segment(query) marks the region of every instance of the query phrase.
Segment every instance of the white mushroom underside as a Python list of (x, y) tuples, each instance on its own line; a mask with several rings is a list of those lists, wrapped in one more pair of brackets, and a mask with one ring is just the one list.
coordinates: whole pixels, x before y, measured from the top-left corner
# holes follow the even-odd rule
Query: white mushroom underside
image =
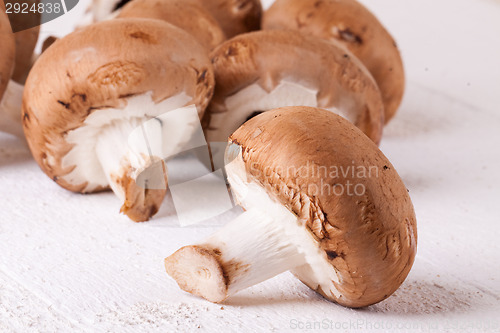
[[(109, 178), (112, 171), (117, 177), (125, 161), (139, 168), (141, 162), (138, 154), (150, 155), (150, 148), (144, 146), (144, 137), (136, 136), (131, 136), (132, 132), (149, 120), (184, 106), (193, 99), (184, 93), (173, 96), (157, 104), (152, 100), (152, 93), (146, 93), (128, 98), (126, 107), (122, 109), (109, 108), (94, 111), (86, 120), (81, 127), (68, 133), (65, 140), (74, 146), (63, 158), (62, 163), (63, 168), (70, 168), (76, 166), (70, 173), (61, 178), (73, 185), (88, 184), (83, 191), (90, 192), (100, 187), (104, 187), (110, 184)], [(161, 158), (175, 154), (183, 143), (187, 141), (192, 134), (193, 129), (199, 126), (199, 120), (196, 116), (198, 124), (192, 124), (192, 113), (186, 112), (180, 112), (174, 123), (161, 127), (159, 135), (152, 135), (158, 138), (165, 138), (165, 131), (171, 131), (168, 142), (159, 139), (151, 142), (154, 151), (162, 150)], [(186, 119), (182, 119), (185, 114)]]
[(115, 18), (121, 10), (121, 7), (119, 10), (115, 10), (116, 6), (120, 3), (120, 0), (93, 0), (89, 5), (87, 9), (84, 17), (81, 21), (79, 26), (85, 26), (89, 25), (93, 23)]
[(23, 130), (21, 120), (21, 113), (22, 101), (24, 86), (12, 80), (10, 80), (1, 102), (0, 105), (0, 131), (8, 133), (15, 135), (19, 137), (23, 137)]
[(229, 286), (228, 295), (265, 280), (285, 271), (292, 270), (302, 277), (305, 283), (313, 288), (320, 286), (325, 293), (339, 298), (340, 294), (333, 283), (339, 281), (336, 271), (326, 258), (324, 253), (318, 246), (310, 232), (299, 218), (280, 203), (273, 199), (259, 183), (247, 180), (247, 175), (239, 146), (231, 144), (229, 157), (234, 159), (226, 165), (231, 190), (237, 200), (247, 211), (202, 243), (207, 244), (223, 244), (219, 247), (224, 261), (235, 261), (249, 264), (244, 275), (239, 277)]
[[(228, 112), (212, 112), (209, 128), (207, 131), (207, 138), (209, 142), (226, 142), (228, 137), (238, 128), (256, 111), (265, 111), (280, 107), (293, 106), (301, 106), (318, 107), (317, 89), (312, 89), (300, 84), (287, 80), (283, 80), (276, 88), (269, 92), (265, 90), (258, 84), (252, 84), (226, 99), (225, 106)], [(348, 113), (334, 107), (325, 108), (353, 122), (355, 119), (348, 118)]]

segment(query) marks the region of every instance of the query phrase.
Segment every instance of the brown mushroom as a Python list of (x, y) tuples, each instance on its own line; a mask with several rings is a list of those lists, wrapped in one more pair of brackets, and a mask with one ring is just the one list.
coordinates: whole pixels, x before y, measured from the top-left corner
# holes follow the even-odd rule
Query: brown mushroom
[(195, 0), (205, 7), (215, 18), (219, 23), (228, 38), (231, 38), (237, 35), (252, 31), (259, 30), (261, 25), (261, 19), (263, 10), (260, 0)]
[(0, 131), (12, 132), (12, 129), (16, 129), (16, 123), (19, 123), (19, 113), (16, 113), (8, 107), (9, 102), (10, 90), (8, 91), (9, 84), (13, 71), (15, 63), (15, 38), (12, 32), (8, 17), (3, 8), (0, 8), (0, 89)]
[[(26, 13), (23, 12), (11, 14), (9, 18), (12, 27), (15, 32), (16, 48), (16, 62), (14, 72), (12, 78), (14, 81), (22, 85), (24, 84), (34, 61), (34, 51), (37, 43), (40, 30), (41, 18), (41, 13), (37, 11), (31, 11), (31, 10)], [(29, 9), (40, 3), (40, 0), (24, 0), (23, 3), (27, 3)], [(20, 107), (19, 109), (19, 118), (20, 116)], [(25, 27), (29, 27), (29, 29), (25, 29)]]
[(43, 53), (59, 39), (58, 37), (53, 36), (49, 36), (43, 41), (41, 51)]
[(263, 29), (267, 30), (274, 29), (286, 29), (297, 30), (308, 35), (312, 35), (327, 39), (341, 42), (364, 63), (375, 79), (381, 91), (385, 107), (385, 119), (386, 123), (395, 115), (403, 97), (405, 85), (404, 69), (400, 53), (393, 38), (375, 16), (361, 4), (354, 0), (321, 0), (315, 1), (293, 0), (276, 0), (272, 6), (265, 12), (263, 20)]
[(226, 154), (228, 179), (237, 202), (245, 209), (244, 213), (211, 236), (195, 245), (183, 247), (165, 260), (166, 270), (177, 282), (181, 289), (215, 302), (221, 302), (238, 291), (256, 284), (288, 270), (308, 286), (330, 300), (349, 307), (362, 307), (376, 303), (388, 297), (401, 285), (409, 272), (415, 258), (417, 242), (416, 220), (413, 207), (406, 188), (392, 165), (374, 143), (352, 124), (336, 114), (320, 109), (305, 107), (286, 107), (267, 112), (248, 121), (230, 137)]
[(376, 143), (380, 143), (383, 127), (383, 104), (377, 85), (367, 70), (347, 49), (337, 43), (332, 43), (316, 37), (308, 37), (293, 31), (276, 31), (254, 32), (238, 36), (220, 45), (211, 55), (217, 83), (214, 96), (204, 119), (204, 125), (209, 142), (226, 142), (228, 136), (253, 115), (278, 107), (287, 106), (306, 106), (326, 108), (343, 116), (356, 125)]
[[(62, 187), (75, 192), (89, 193), (111, 188), (123, 203), (121, 211), (135, 221), (145, 221), (157, 212), (167, 189), (144, 187), (136, 182), (141, 172), (155, 166), (164, 156), (148, 153), (142, 142), (132, 140), (131, 135), (136, 128), (142, 128), (144, 122), (187, 105), (195, 105), (194, 114), (199, 128), (199, 118), (203, 113), (213, 93), (214, 80), (212, 67), (205, 50), (192, 36), (180, 29), (162, 21), (147, 19), (121, 19), (98, 23), (75, 32), (57, 41), (42, 54), (31, 71), (26, 84), (23, 107), (23, 124), (28, 143), (35, 159), (45, 173)], [(173, 151), (190, 132), (193, 124), (181, 120), (179, 124), (158, 121), (151, 135), (163, 137), (172, 131), (180, 131), (180, 136), (170, 135), (168, 140), (155, 140), (162, 150)]]
[[(260, 0), (180, 0), (181, 3), (194, 5), (194, 4), (203, 6), (218, 22), (226, 36), (230, 38), (236, 35), (260, 29), (262, 11), (262, 6)], [(129, 3), (135, 1), (125, 0), (93, 0), (93, 1), (87, 12), (87, 16), (82, 24), (84, 25), (116, 17), (122, 9)]]
[(7, 87), (8, 83), (11, 77), (13, 70), (15, 55), (15, 41), (7, 15), (4, 9), (0, 8), (0, 46), (1, 44), (0, 53), (0, 102)]
[(118, 18), (136, 17), (157, 19), (165, 21), (182, 29), (194, 36), (197, 40), (209, 50), (222, 43), (225, 39), (224, 33), (216, 20), (199, 3), (182, 0), (134, 0), (125, 5), (119, 13)]
[[(37, 12), (35, 13), (31, 11), (24, 13), (22, 11), (18, 13), (13, 12), (9, 15), (8, 20), (4, 18), (6, 26), (10, 25), (8, 31), (14, 31), (15, 33), (9, 32), (15, 40), (14, 53), (15, 51), (15, 61), (13, 70), (8, 71), (13, 74), (7, 77), (7, 72), (3, 72), (0, 85), (0, 91), (4, 90), (0, 105), (0, 131), (10, 133), (22, 138), (23, 132), (21, 121), (21, 108), (24, 83), (33, 63), (34, 59), (33, 53), (38, 39), (39, 29), (41, 14)], [(39, 3), (39, 0), (28, 0), (29, 6)], [(6, 50), (13, 50), (7, 45)]]

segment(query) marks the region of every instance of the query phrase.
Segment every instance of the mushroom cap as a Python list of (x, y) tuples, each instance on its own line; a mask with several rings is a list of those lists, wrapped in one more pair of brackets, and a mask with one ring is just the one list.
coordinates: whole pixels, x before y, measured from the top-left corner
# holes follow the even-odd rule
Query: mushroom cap
[[(204, 7), (217, 21), (228, 39), (236, 35), (260, 29), (263, 9), (260, 0), (182, 0), (181, 3), (195, 3)], [(133, 1), (127, 0), (94, 0), (90, 9), (92, 14), (94, 21), (102, 21), (116, 14), (128, 3)]]
[[(285, 107), (266, 112), (246, 122), (230, 137), (229, 141), (240, 146), (248, 177), (263, 186), (270, 196), (285, 206), (301, 220), (322, 251), (324, 258), (330, 262), (337, 272), (340, 281), (333, 283), (342, 296), (332, 299), (329, 292), (318, 287), (317, 291), (333, 301), (349, 307), (361, 307), (376, 303), (388, 297), (400, 286), (409, 272), (415, 258), (417, 241), (416, 217), (407, 189), (393, 166), (376, 145), (352, 124), (334, 113), (315, 108), (303, 107)], [(294, 269), (293, 273), (306, 284), (315, 290), (317, 285), (304, 270)], [(349, 183), (358, 185), (358, 191), (349, 196), (346, 189)], [(345, 190), (342, 194), (340, 188)]]
[[(144, 19), (122, 19), (101, 22), (77, 31), (57, 41), (40, 56), (29, 75), (24, 93), (23, 114), (23, 125), (27, 140), (33, 156), (44, 172), (61, 186), (71, 191), (84, 192), (87, 184), (71, 184), (60, 177), (70, 173), (77, 166), (63, 167), (62, 159), (74, 146), (65, 140), (68, 133), (82, 126), (87, 117), (109, 108), (124, 109), (130, 97), (151, 92), (154, 103), (158, 103), (183, 92), (193, 99), (187, 104), (195, 104), (201, 117), (213, 93), (214, 80), (212, 66), (204, 48), (188, 33), (167, 23), (158, 20)], [(96, 156), (88, 156), (88, 159), (96, 159)]]
[(225, 106), (226, 99), (246, 87), (256, 83), (267, 92), (273, 91), (283, 80), (291, 81), (317, 91), (318, 106), (322, 108), (336, 108), (348, 115), (350, 120), (375, 142), (379, 144), (382, 134), (384, 119), (383, 103), (377, 85), (365, 67), (346, 49), (337, 43), (332, 43), (316, 37), (309, 37), (293, 31), (282, 31), (275, 30), (254, 32), (238, 36), (225, 42), (213, 51), (211, 55), (217, 83), (214, 96), (204, 119), (205, 128), (214, 129), (210, 119), (214, 113), (233, 112)]
[(272, 6), (265, 12), (263, 20), (263, 29), (286, 29), (297, 30), (308, 35), (313, 35), (330, 40), (339, 41), (363, 62), (376, 80), (382, 94), (385, 107), (385, 120), (386, 124), (395, 114), (403, 98), (405, 84), (405, 78), (403, 65), (400, 53), (393, 38), (380, 22), (370, 11), (357, 1), (351, 0), (321, 0), (315, 1), (293, 0), (276, 0)]
[(225, 35), (215, 18), (203, 7), (198, 2), (181, 0), (134, 0), (125, 5), (119, 13), (118, 18), (136, 17), (157, 19), (165, 21), (186, 31), (192, 35), (209, 50), (214, 48), (225, 40)]
[(43, 53), (59, 39), (60, 38), (50, 35), (52, 36), (49, 36), (44, 40), (42, 44), (42, 48), (41, 53)]
[[(14, 31), (16, 31), (15, 35), (16, 49), (16, 62), (14, 72), (12, 77), (17, 83), (24, 84), (32, 64), (34, 51), (37, 43), (40, 30), (41, 18), (41, 13), (37, 11), (35, 12), (29, 11), (28, 13), (12, 14), (10, 17), (10, 21)], [(30, 9), (34, 5), (40, 3), (40, 0), (27, 0), (22, 3), (27, 3)], [(24, 29), (24, 27), (29, 27), (29, 29)]]
[(219, 23), (225, 33), (227, 38), (231, 38), (239, 34), (257, 30), (259, 30), (261, 26), (261, 19), (263, 10), (260, 0), (195, 0), (205, 7), (214, 17)]
[(14, 35), (12, 32), (8, 17), (4, 10), (5, 9), (0, 8), (0, 75), (0, 102), (2, 98), (12, 74), (14, 64), (15, 50), (15, 40)]

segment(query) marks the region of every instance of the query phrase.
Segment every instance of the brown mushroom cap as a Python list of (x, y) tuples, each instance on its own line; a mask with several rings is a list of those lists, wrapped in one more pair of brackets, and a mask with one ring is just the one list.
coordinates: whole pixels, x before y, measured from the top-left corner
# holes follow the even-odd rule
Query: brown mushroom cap
[(15, 33), (16, 45), (16, 63), (12, 79), (20, 84), (24, 84), (26, 80), (33, 63), (33, 56), (34, 52), (38, 39), (40, 28), (39, 26), (33, 28), (25, 30)]
[(226, 39), (224, 33), (215, 18), (203, 7), (198, 3), (193, 1), (177, 0), (134, 0), (125, 5), (120, 12), (118, 18), (136, 17), (157, 19), (165, 21), (186, 31), (194, 36), (203, 45), (210, 50), (220, 44)]
[(259, 30), (261, 25), (261, 19), (263, 10), (260, 0), (195, 0), (205, 7), (214, 17), (219, 23), (228, 38), (232, 38), (236, 35), (252, 31)]
[(253, 118), (240, 127), (229, 139), (229, 145), (226, 151), (226, 171), (234, 198), (246, 211), (219, 230), (196, 244), (183, 247), (165, 259), (165, 267), (168, 274), (175, 279), (181, 289), (214, 302), (221, 302), (235, 293), (289, 270), (308, 286), (328, 299), (349, 307), (367, 306), (385, 299), (399, 287), (409, 273), (415, 257), (417, 244), (416, 217), (406, 187), (392, 165), (375, 144), (350, 122), (327, 110), (300, 106), (274, 109)]
[[(25, 82), (33, 62), (33, 55), (37, 42), (40, 30), (41, 18), (41, 13), (37, 11), (35, 12), (30, 11), (27, 13), (13, 14), (9, 17), (12, 27), (16, 27), (28, 26), (33, 28), (28, 29), (24, 29), (15, 33), (16, 49), (16, 62), (14, 72), (12, 78), (15, 81), (21, 84)], [(40, 3), (40, 0), (29, 0), (22, 2), (28, 4), (30, 9), (34, 5)]]
[[(368, 136), (375, 142), (379, 143), (382, 135), (384, 114), (382, 100), (376, 83), (363, 65), (343, 46), (314, 37), (308, 37), (293, 31), (281, 31), (276, 30), (254, 32), (238, 36), (222, 44), (212, 52), (211, 56), (214, 67), (217, 85), (213, 99), (205, 116), (204, 123), (209, 141), (222, 140), (217, 133), (217, 128), (212, 118), (217, 114), (235, 112), (226, 106), (226, 100), (241, 90), (253, 84), (257, 84), (267, 92), (272, 92), (284, 79), (318, 91), (316, 96), (318, 107), (339, 109)], [(229, 130), (234, 131), (240, 126), (241, 122)], [(231, 133), (222, 133), (227, 137)]]
[[(236, 35), (260, 29), (263, 9), (260, 0), (182, 0), (181, 2), (186, 4), (191, 3), (195, 3), (205, 8), (217, 21), (228, 39)], [(114, 16), (127, 4), (133, 1), (129, 0), (93, 0), (91, 7), (88, 10), (94, 21), (101, 21)]]
[(0, 8), (0, 75), (0, 102), (2, 98), (12, 74), (14, 64), (15, 50), (15, 42), (14, 35), (11, 29), (8, 17), (4, 10)]
[(263, 29), (286, 29), (297, 30), (308, 35), (312, 35), (327, 39), (341, 42), (355, 55), (359, 58), (372, 74), (380, 88), (385, 106), (385, 119), (386, 123), (395, 115), (403, 97), (405, 85), (404, 69), (400, 53), (393, 38), (373, 14), (361, 4), (354, 0), (321, 0), (315, 1), (293, 0), (278, 0), (264, 13), (263, 24)]
[[(405, 186), (395, 169), (377, 146), (346, 120), (328, 111), (305, 107), (288, 107), (270, 111), (248, 121), (230, 137), (230, 142), (240, 146), (247, 173), (265, 188), (270, 195), (280, 202), (303, 221), (324, 253), (324, 257), (335, 267), (340, 279), (335, 285), (342, 297), (332, 299), (329, 292), (320, 287), (317, 291), (338, 303), (351, 307), (367, 306), (385, 299), (399, 287), (409, 273), (416, 254), (417, 238), (416, 219), (412, 203)], [(337, 186), (347, 188), (349, 182), (365, 189), (363, 195), (338, 195), (331, 191)], [(306, 284), (315, 289), (314, 284), (302, 270), (294, 269), (293, 273)], [(354, 167), (356, 172), (336, 177), (334, 168), (349, 170)], [(329, 170), (324, 175), (320, 170)], [(309, 172), (305, 177), (304, 168)]]
[(48, 36), (43, 42), (42, 44), (42, 48), (41, 52), (43, 53), (59, 39), (58, 37), (53, 36)]
[[(44, 172), (61, 186), (74, 192), (96, 192), (107, 186), (93, 186), (93, 179), (87, 179), (80, 183), (71, 183), (64, 177), (80, 165), (63, 166), (63, 158), (72, 150), (73, 145), (66, 141), (67, 135), (82, 126), (88, 117), (109, 108), (122, 109), (127, 106), (130, 97), (150, 93), (155, 104), (182, 93), (193, 98), (188, 104), (195, 104), (201, 117), (212, 95), (214, 82), (212, 67), (205, 50), (192, 36), (180, 29), (162, 21), (147, 19), (122, 19), (101, 22), (75, 32), (57, 41), (41, 55), (31, 71), (26, 84), (23, 107), (23, 125), (27, 140), (33, 156)], [(96, 159), (96, 155), (88, 155), (87, 160), (92, 161)], [(146, 191), (145, 195), (155, 196), (154, 191)], [(133, 184), (121, 184), (133, 188)], [(91, 145), (81, 141), (80, 145)], [(134, 197), (135, 193), (130, 193), (130, 197)], [(140, 212), (147, 215), (152, 212)]]

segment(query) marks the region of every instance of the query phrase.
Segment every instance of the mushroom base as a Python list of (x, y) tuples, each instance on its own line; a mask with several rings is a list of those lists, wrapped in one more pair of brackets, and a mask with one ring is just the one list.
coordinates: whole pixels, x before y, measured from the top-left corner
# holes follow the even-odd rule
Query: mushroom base
[[(176, 280), (181, 289), (202, 297), (212, 302), (220, 302), (238, 291), (256, 284), (304, 263), (305, 261), (303, 254), (299, 253), (293, 242), (287, 240), (286, 231), (282, 227), (281, 223), (277, 223), (270, 217), (258, 209), (252, 209), (244, 213), (199, 245), (183, 247), (165, 260), (165, 266), (168, 274)], [(295, 223), (293, 216), (289, 216), (288, 222)]]

